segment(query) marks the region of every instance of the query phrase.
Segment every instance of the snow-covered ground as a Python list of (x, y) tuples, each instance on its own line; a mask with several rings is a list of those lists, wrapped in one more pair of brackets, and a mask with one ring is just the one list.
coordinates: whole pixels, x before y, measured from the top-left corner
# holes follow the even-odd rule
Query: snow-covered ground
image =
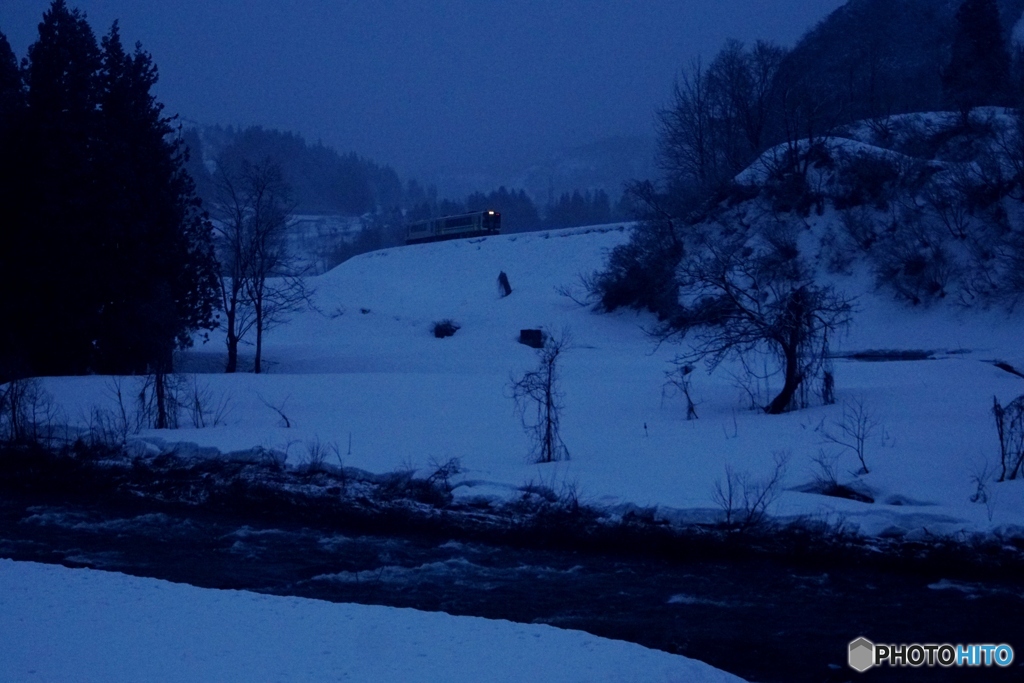
[(244, 683), (326, 681), (476, 683), (480, 681), (699, 683), (724, 683), (742, 680), (695, 660), (580, 632), (551, 627), (386, 607), (331, 603), (307, 599), (208, 589), (100, 571), (0, 560), (0, 680), (7, 682), (135, 683), (139, 681)]
[[(228, 452), (261, 446), (287, 452), (290, 462), (301, 463), (309, 443), (335, 444), (345, 466), (380, 472), (413, 467), (425, 476), (433, 465), (458, 457), (463, 467), (456, 496), (511, 497), (527, 482), (576, 492), (582, 502), (623, 510), (631, 506), (657, 506), (661, 515), (675, 520), (706, 520), (721, 515), (712, 495), (727, 466), (754, 479), (770, 472), (776, 451), (789, 454), (784, 490), (771, 507), (773, 515), (838, 521), (870, 534), (920, 535), (986, 531), (1024, 535), (1024, 481), (993, 483), (999, 454), (991, 408), (994, 395), (1004, 404), (1024, 391), (1024, 381), (987, 362), (998, 358), (1024, 367), (1019, 344), (1024, 324), (998, 311), (972, 312), (945, 306), (914, 310), (873, 291), (865, 277), (840, 278), (839, 286), (859, 298), (852, 328), (832, 349), (847, 352), (872, 349), (935, 351), (935, 359), (897, 362), (836, 361), (837, 403), (770, 417), (754, 409), (728, 367), (693, 374), (699, 419), (687, 422), (681, 397), (666, 389), (664, 373), (680, 348), (671, 342), (657, 346), (645, 332), (655, 320), (631, 312), (597, 315), (558, 291), (567, 289), (583, 296), (578, 276), (600, 268), (608, 251), (628, 237), (618, 225), (445, 242), (384, 250), (356, 257), (313, 281), (317, 310), (299, 314), (265, 338), (268, 374), (218, 375), (225, 353), (216, 339), (185, 354), (182, 366), (209, 371), (196, 381), (230, 409), (222, 426), (141, 434), (152, 443), (190, 442)], [(571, 333), (574, 348), (564, 356), (560, 381), (564, 394), (563, 435), (572, 459), (546, 466), (531, 462), (529, 441), (513, 412), (509, 377), (536, 364), (535, 351), (516, 342), (521, 327)], [(112, 406), (110, 377), (46, 379), (45, 386), (71, 420), (86, 423), (93, 406)], [(853, 474), (861, 467), (854, 454), (827, 442), (823, 432), (837, 433), (844, 406), (860, 401), (878, 424), (866, 441), (867, 476)], [(837, 457), (839, 480), (873, 497), (873, 504), (834, 498), (806, 491), (817, 475), (814, 459), (821, 453)], [(452, 338), (438, 339), (431, 334), (432, 323), (449, 318), (462, 326)], [(496, 279), (503, 270), (515, 291), (500, 299)], [(986, 470), (987, 503), (971, 501)]]

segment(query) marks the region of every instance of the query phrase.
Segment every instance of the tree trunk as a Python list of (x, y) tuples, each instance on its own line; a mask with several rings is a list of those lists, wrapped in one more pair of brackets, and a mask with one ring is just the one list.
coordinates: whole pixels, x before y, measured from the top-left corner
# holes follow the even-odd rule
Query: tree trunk
[(228, 352), (228, 356), (225, 371), (227, 373), (235, 373), (237, 370), (237, 351), (238, 341), (234, 335), (229, 335), (227, 340)]
[(262, 306), (258, 301), (255, 307), (255, 331), (256, 335), (255, 348), (254, 374), (261, 374), (262, 337), (264, 328), (263, 313)]
[(235, 328), (236, 313), (233, 309), (225, 312), (226, 318), (226, 329), (227, 361), (225, 371), (227, 373), (235, 373), (237, 370), (238, 345), (239, 341)]
[(785, 359), (785, 375), (784, 384), (779, 394), (764, 409), (767, 414), (780, 414), (786, 411), (793, 399), (803, 379), (799, 372), (799, 361), (797, 345), (788, 346), (784, 351)]
[(168, 422), (166, 400), (165, 373), (161, 370), (157, 370), (154, 375), (154, 382), (156, 405), (157, 414), (155, 428), (158, 429), (166, 429), (168, 426)]
[(238, 309), (240, 294), (243, 286), (240, 277), (230, 277), (230, 288), (224, 283), (226, 279), (222, 278), (221, 285), (225, 321), (227, 354), (226, 373), (237, 373), (238, 348), (240, 337), (238, 327)]

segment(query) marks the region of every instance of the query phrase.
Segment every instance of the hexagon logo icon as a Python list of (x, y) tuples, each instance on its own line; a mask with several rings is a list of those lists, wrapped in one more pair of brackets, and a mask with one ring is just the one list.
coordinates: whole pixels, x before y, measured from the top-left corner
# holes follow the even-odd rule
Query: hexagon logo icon
[(863, 637), (860, 637), (849, 643), (848, 662), (850, 667), (859, 672), (863, 672), (872, 667), (874, 663), (874, 644), (870, 641)]

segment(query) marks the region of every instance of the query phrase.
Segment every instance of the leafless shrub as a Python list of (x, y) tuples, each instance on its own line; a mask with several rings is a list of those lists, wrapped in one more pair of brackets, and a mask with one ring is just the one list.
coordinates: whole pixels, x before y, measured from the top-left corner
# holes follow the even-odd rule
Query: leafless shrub
[(823, 405), (833, 405), (835, 402), (835, 372), (833, 362), (827, 351), (825, 352), (822, 367), (820, 393), (820, 397)]
[(0, 440), (11, 442), (40, 442), (49, 443), (57, 439), (59, 432), (57, 423), (58, 411), (51, 397), (37, 378), (15, 380), (0, 386)]
[(969, 498), (970, 502), (975, 503), (988, 503), (989, 499), (989, 493), (987, 487), (987, 483), (991, 477), (987, 461), (980, 465), (976, 465), (971, 474), (971, 483), (975, 485), (976, 490)]
[(447, 493), (451, 492), (453, 488), (451, 482), (452, 478), (458, 475), (463, 471), (460, 458), (454, 457), (442, 462), (432, 458), (429, 465), (433, 472), (427, 477), (427, 481), (432, 484), (439, 487)]
[(135, 418), (137, 425), (136, 432), (140, 429), (152, 427), (155, 423), (156, 409), (155, 403), (154, 380), (153, 375), (147, 375), (136, 378), (136, 387), (133, 387), (134, 397)]
[(691, 376), (694, 369), (693, 364), (677, 363), (674, 369), (665, 373), (666, 377), (665, 388), (671, 388), (682, 394), (686, 401), (687, 407), (686, 419), (691, 420), (698, 419), (695, 407), (695, 403), (691, 394)]
[(257, 462), (268, 469), (274, 471), (281, 471), (282, 467), (287, 460), (287, 453), (282, 454), (282, 452), (273, 448), (263, 445), (255, 448), (254, 452)]
[(852, 268), (858, 254), (857, 248), (849, 237), (842, 231), (830, 225), (825, 227), (820, 241), (819, 262), (823, 263), (828, 273), (852, 275)]
[(322, 443), (318, 437), (305, 442), (305, 454), (300, 465), (300, 469), (307, 473), (314, 473), (326, 471), (325, 463), (332, 452), (338, 457), (340, 463), (340, 453), (337, 444), (333, 443)]
[(925, 219), (917, 209), (906, 210), (902, 208), (893, 213), (886, 228), (886, 238), (880, 241), (874, 250), (875, 274), (878, 284), (893, 291), (898, 297), (917, 305), (946, 297), (961, 277), (961, 265), (934, 223)]
[(1000, 463), (1001, 471), (997, 482), (1016, 479), (1024, 464), (1024, 395), (1018, 397), (1005, 406), (1001, 406), (997, 397), (993, 397), (993, 413), (995, 419), (1000, 448)]
[(811, 459), (816, 468), (813, 472), (815, 491), (829, 495), (827, 492), (836, 490), (840, 485), (838, 481), (838, 464), (839, 456), (836, 454), (829, 454), (820, 448), (818, 454)]
[(833, 197), (836, 208), (842, 209), (854, 206), (872, 206), (882, 209), (886, 208), (896, 192), (901, 176), (901, 170), (895, 160), (887, 156), (863, 152), (843, 153), (838, 155), (836, 192)]
[(515, 403), (515, 411), (522, 423), (523, 427), (532, 437), (536, 462), (546, 463), (569, 458), (569, 452), (560, 435), (560, 419), (563, 408), (562, 395), (558, 385), (558, 362), (562, 354), (571, 347), (571, 336), (566, 330), (559, 336), (549, 336), (544, 346), (538, 350), (538, 366), (517, 377), (513, 375), (511, 379), (512, 396)]
[[(150, 394), (151, 383), (149, 377), (137, 378), (137, 388), (128, 388), (127, 378), (120, 376), (112, 376), (105, 385), (105, 392), (113, 402), (113, 408), (93, 406), (89, 412), (88, 437), (93, 443), (126, 448), (129, 435), (137, 434), (144, 428), (151, 427), (152, 421)], [(135, 393), (134, 400), (129, 396)]]
[(579, 485), (578, 481), (575, 480), (570, 482), (563, 482), (559, 496), (559, 502), (563, 509), (569, 512), (575, 513), (579, 512), (581, 507)]
[(556, 503), (559, 498), (556, 492), (542, 481), (540, 483), (532, 479), (518, 489), (522, 492), (522, 498), (523, 502), (535, 499), (539, 499), (549, 503)]
[(93, 445), (102, 445), (124, 449), (127, 443), (128, 430), (125, 429), (125, 423), (119, 420), (115, 411), (93, 406), (89, 414), (88, 419), (87, 435), (84, 440)]
[(877, 221), (874, 211), (866, 207), (850, 207), (839, 212), (840, 223), (848, 240), (859, 249), (866, 253), (870, 251), (879, 238), (877, 231)]
[(994, 514), (996, 496), (994, 491), (990, 490), (988, 485), (992, 482), (993, 474), (987, 460), (983, 458), (973, 464), (970, 474), (970, 481), (975, 487), (975, 491), (969, 498), (970, 502), (985, 505), (988, 521), (992, 521)]
[[(964, 193), (958, 188), (947, 183), (933, 182), (928, 185), (924, 193), (925, 202), (932, 213), (946, 229), (951, 237), (958, 240), (966, 240), (968, 236), (971, 222), (970, 213)], [(961, 175), (966, 164), (957, 164), (952, 172)]]
[(103, 445), (111, 447), (116, 447), (123, 450), (127, 447), (128, 436), (133, 433), (128, 420), (119, 410), (114, 410), (93, 406), (89, 414), (87, 433), (87, 440), (94, 445)]
[(725, 526), (730, 529), (741, 531), (751, 530), (765, 524), (768, 509), (781, 492), (782, 482), (786, 472), (789, 458), (789, 452), (777, 451), (773, 454), (774, 469), (766, 476), (755, 480), (748, 472), (736, 472), (727, 464), (725, 469), (726, 475), (725, 480), (716, 480), (713, 501), (721, 508), (725, 516)]
[(571, 285), (567, 284), (560, 285), (555, 288), (556, 293), (570, 300), (581, 307), (589, 307), (598, 302), (594, 294), (595, 290), (595, 282), (596, 274), (585, 274), (581, 273), (577, 275), (577, 282), (575, 287)]
[(195, 377), (171, 374), (148, 374), (130, 379), (118, 376), (110, 378), (106, 386), (106, 393), (113, 403), (111, 408), (93, 407), (89, 414), (89, 428), (90, 438), (100, 443), (125, 447), (129, 437), (146, 429), (178, 429), (184, 417), (195, 428), (222, 425), (230, 407), (228, 398), (218, 397)]
[(260, 395), (258, 393), (257, 396), (264, 405), (274, 411), (281, 419), (281, 425), (285, 428), (291, 428), (291, 422), (284, 411), (284, 407), (288, 399), (286, 396), (280, 403), (280, 405), (274, 405), (270, 403)]
[(868, 474), (869, 470), (866, 464), (866, 442), (879, 425), (879, 421), (872, 410), (867, 407), (861, 399), (850, 402), (844, 402), (841, 420), (833, 423), (833, 429), (822, 429), (822, 436), (825, 442), (837, 445), (853, 452), (859, 460), (861, 467), (857, 474)]
[(224, 396), (216, 396), (206, 383), (200, 383), (199, 378), (193, 375), (190, 382), (182, 381), (178, 386), (186, 392), (182, 402), (186, 415), (194, 428), (223, 425), (230, 408), (230, 399)]

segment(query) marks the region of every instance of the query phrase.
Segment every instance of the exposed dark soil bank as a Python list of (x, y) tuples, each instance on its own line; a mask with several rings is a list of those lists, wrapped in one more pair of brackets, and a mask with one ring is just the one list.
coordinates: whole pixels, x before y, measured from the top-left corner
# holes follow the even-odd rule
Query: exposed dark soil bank
[[(0, 556), (118, 571), (215, 588), (234, 588), (331, 600), (402, 606), (573, 628), (694, 657), (753, 681), (870, 681), (1020, 680), (1024, 658), (1024, 583), (1016, 557), (964, 558), (965, 549), (926, 553), (898, 548), (884, 561), (863, 550), (800, 552), (791, 536), (772, 551), (764, 538), (751, 540), (753, 551), (731, 540), (702, 543), (680, 536), (673, 543), (640, 525), (580, 541), (558, 517), (558, 532), (545, 531), (544, 522), (500, 519), (489, 534), (485, 515), (396, 500), (405, 517), (366, 500), (343, 514), (333, 507), (330, 514), (264, 497), (265, 509), (253, 508), (256, 499), (238, 495), (234, 505), (189, 503), (168, 494), (174, 489), (202, 500), (200, 480), (214, 477), (206, 467), (188, 474), (165, 462), (158, 477), (148, 464), (121, 469), (106, 462), (101, 467), (118, 486), (101, 486), (92, 467), (55, 474), (51, 465), (28, 472), (0, 458)], [(846, 667), (846, 644), (861, 634), (876, 642), (1010, 643), (1019, 655), (1013, 670), (875, 669), (861, 675)], [(133, 494), (124, 496), (124, 477), (131, 479)], [(467, 525), (443, 522), (466, 514)], [(541, 538), (529, 544), (530, 523)], [(377, 505), (378, 518), (366, 511)]]

